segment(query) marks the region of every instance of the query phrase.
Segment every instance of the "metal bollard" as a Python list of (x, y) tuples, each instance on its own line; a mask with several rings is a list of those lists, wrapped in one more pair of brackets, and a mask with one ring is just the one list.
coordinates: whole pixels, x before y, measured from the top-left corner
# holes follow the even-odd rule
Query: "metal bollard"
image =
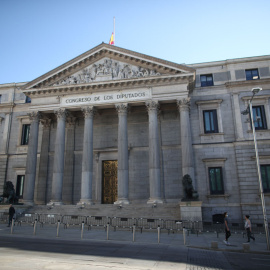
[(160, 243), (160, 226), (159, 224), (157, 230), (158, 228), (158, 243)]
[(107, 240), (109, 240), (109, 223), (107, 223)]
[(186, 231), (187, 231), (184, 227), (183, 229), (183, 233), (184, 245), (186, 245)]
[(14, 220), (15, 219), (12, 219), (11, 228), (11, 234), (13, 234)]
[(59, 237), (60, 224), (60, 220), (58, 220), (57, 227), (57, 237)]
[(36, 231), (37, 219), (35, 219), (34, 224), (34, 228), (33, 235), (36, 235)]
[(85, 223), (84, 225), (84, 221), (82, 221), (82, 226), (81, 235), (81, 239), (83, 239), (84, 227)]
[(133, 228), (133, 242), (135, 242), (135, 237), (136, 225), (134, 223)]

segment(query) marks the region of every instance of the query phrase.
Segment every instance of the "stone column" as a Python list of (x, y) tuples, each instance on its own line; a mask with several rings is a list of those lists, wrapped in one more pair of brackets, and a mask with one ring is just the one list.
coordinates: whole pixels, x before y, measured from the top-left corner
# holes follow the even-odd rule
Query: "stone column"
[(35, 203), (40, 204), (45, 204), (46, 202), (47, 185), (48, 169), (49, 147), (50, 137), (50, 133), (51, 119), (45, 118), (44, 118), (40, 121), (43, 127), (42, 139), (41, 146), (40, 158), (39, 167), (39, 172), (36, 186), (37, 186), (35, 194)]
[(129, 204), (128, 196), (129, 194), (129, 167), (128, 146), (128, 142), (127, 121), (127, 117), (128, 105), (127, 103), (123, 103), (121, 104), (117, 104), (115, 105), (116, 109), (118, 112), (118, 177), (118, 198), (115, 204)]
[(147, 110), (148, 108), (149, 122), (149, 173), (150, 193), (150, 197), (147, 203), (150, 204), (159, 203), (163, 203), (161, 196), (161, 177), (160, 154), (159, 134), (158, 129), (158, 117), (159, 103), (156, 101), (150, 100), (152, 101), (146, 102)]
[(55, 112), (55, 113), (57, 117), (57, 126), (55, 142), (54, 157), (53, 175), (52, 180), (52, 193), (51, 200), (50, 204), (54, 204), (58, 205), (63, 204), (62, 201), (62, 190), (63, 182), (64, 162), (65, 140), (65, 122), (67, 114), (67, 113), (66, 109), (60, 109), (56, 111)]
[(189, 108), (190, 104), (190, 100), (189, 98), (187, 99), (182, 99), (177, 101), (177, 103), (180, 115), (180, 119), (181, 139), (182, 161), (182, 176), (189, 174), (192, 179), (192, 181), (194, 189), (196, 188), (196, 184), (195, 180), (193, 155), (192, 142), (192, 138), (190, 125)]
[(34, 199), (35, 179), (36, 175), (37, 153), (38, 141), (39, 121), (40, 113), (38, 112), (32, 112), (28, 114), (31, 122), (29, 140), (27, 156), (26, 167), (26, 174), (24, 188), (23, 201), (25, 204), (32, 205), (34, 204)]
[(65, 160), (64, 171), (63, 186), (62, 193), (63, 191), (62, 199), (64, 204), (73, 204), (73, 195), (74, 173), (74, 161), (75, 139), (75, 132), (76, 118), (72, 116), (70, 116), (66, 118), (66, 133), (65, 138), (66, 136), (65, 143)]
[(84, 129), (83, 149), (82, 166), (81, 191), (81, 198), (79, 204), (93, 204), (92, 199), (92, 192), (93, 170), (93, 119), (95, 112), (93, 105), (88, 107), (82, 108), (85, 120)]

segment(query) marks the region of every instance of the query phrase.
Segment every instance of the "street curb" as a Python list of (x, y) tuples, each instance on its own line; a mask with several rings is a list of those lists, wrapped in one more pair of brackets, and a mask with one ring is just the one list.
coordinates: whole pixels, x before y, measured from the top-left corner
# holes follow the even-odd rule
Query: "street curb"
[(205, 247), (195, 246), (191, 246), (189, 245), (186, 247), (198, 249), (202, 249), (214, 251), (231, 252), (240, 253), (248, 254), (246, 253), (255, 254), (270, 255), (270, 251), (254, 251), (248, 250), (250, 251), (245, 251), (242, 249), (229, 249), (215, 248)]

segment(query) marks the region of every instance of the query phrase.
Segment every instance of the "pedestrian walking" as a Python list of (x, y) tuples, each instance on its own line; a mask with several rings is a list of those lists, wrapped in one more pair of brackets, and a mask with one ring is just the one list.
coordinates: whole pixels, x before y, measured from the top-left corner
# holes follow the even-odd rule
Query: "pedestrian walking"
[(250, 238), (254, 240), (255, 242), (255, 236), (254, 238), (251, 234), (251, 222), (249, 218), (251, 217), (248, 215), (246, 215), (245, 218), (245, 227), (247, 235), (248, 241), (246, 242), (250, 242)]
[(229, 244), (228, 240), (231, 235), (231, 234), (228, 224), (228, 213), (226, 212), (224, 212), (224, 217), (225, 233), (225, 238), (224, 242), (226, 245), (230, 245), (230, 242)]
[(10, 227), (10, 225), (12, 222), (13, 217), (15, 213), (15, 210), (13, 206), (11, 205), (13, 204), (10, 204), (9, 209), (9, 218), (8, 227)]

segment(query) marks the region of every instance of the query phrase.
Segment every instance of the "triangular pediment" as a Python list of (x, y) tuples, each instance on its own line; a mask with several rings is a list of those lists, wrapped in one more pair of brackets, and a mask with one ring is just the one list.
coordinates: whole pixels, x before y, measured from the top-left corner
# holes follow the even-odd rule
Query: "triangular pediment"
[(194, 81), (195, 74), (195, 70), (189, 67), (170, 62), (114, 46), (102, 43), (98, 46), (77, 57), (40, 77), (28, 83), (22, 87), (23, 92), (37, 92), (58, 89), (78, 87), (93, 87), (101, 82), (109, 84), (117, 84), (128, 81), (136, 80), (142, 83), (144, 80), (155, 79), (161, 79), (179, 77), (184, 78), (188, 78), (189, 82)]

